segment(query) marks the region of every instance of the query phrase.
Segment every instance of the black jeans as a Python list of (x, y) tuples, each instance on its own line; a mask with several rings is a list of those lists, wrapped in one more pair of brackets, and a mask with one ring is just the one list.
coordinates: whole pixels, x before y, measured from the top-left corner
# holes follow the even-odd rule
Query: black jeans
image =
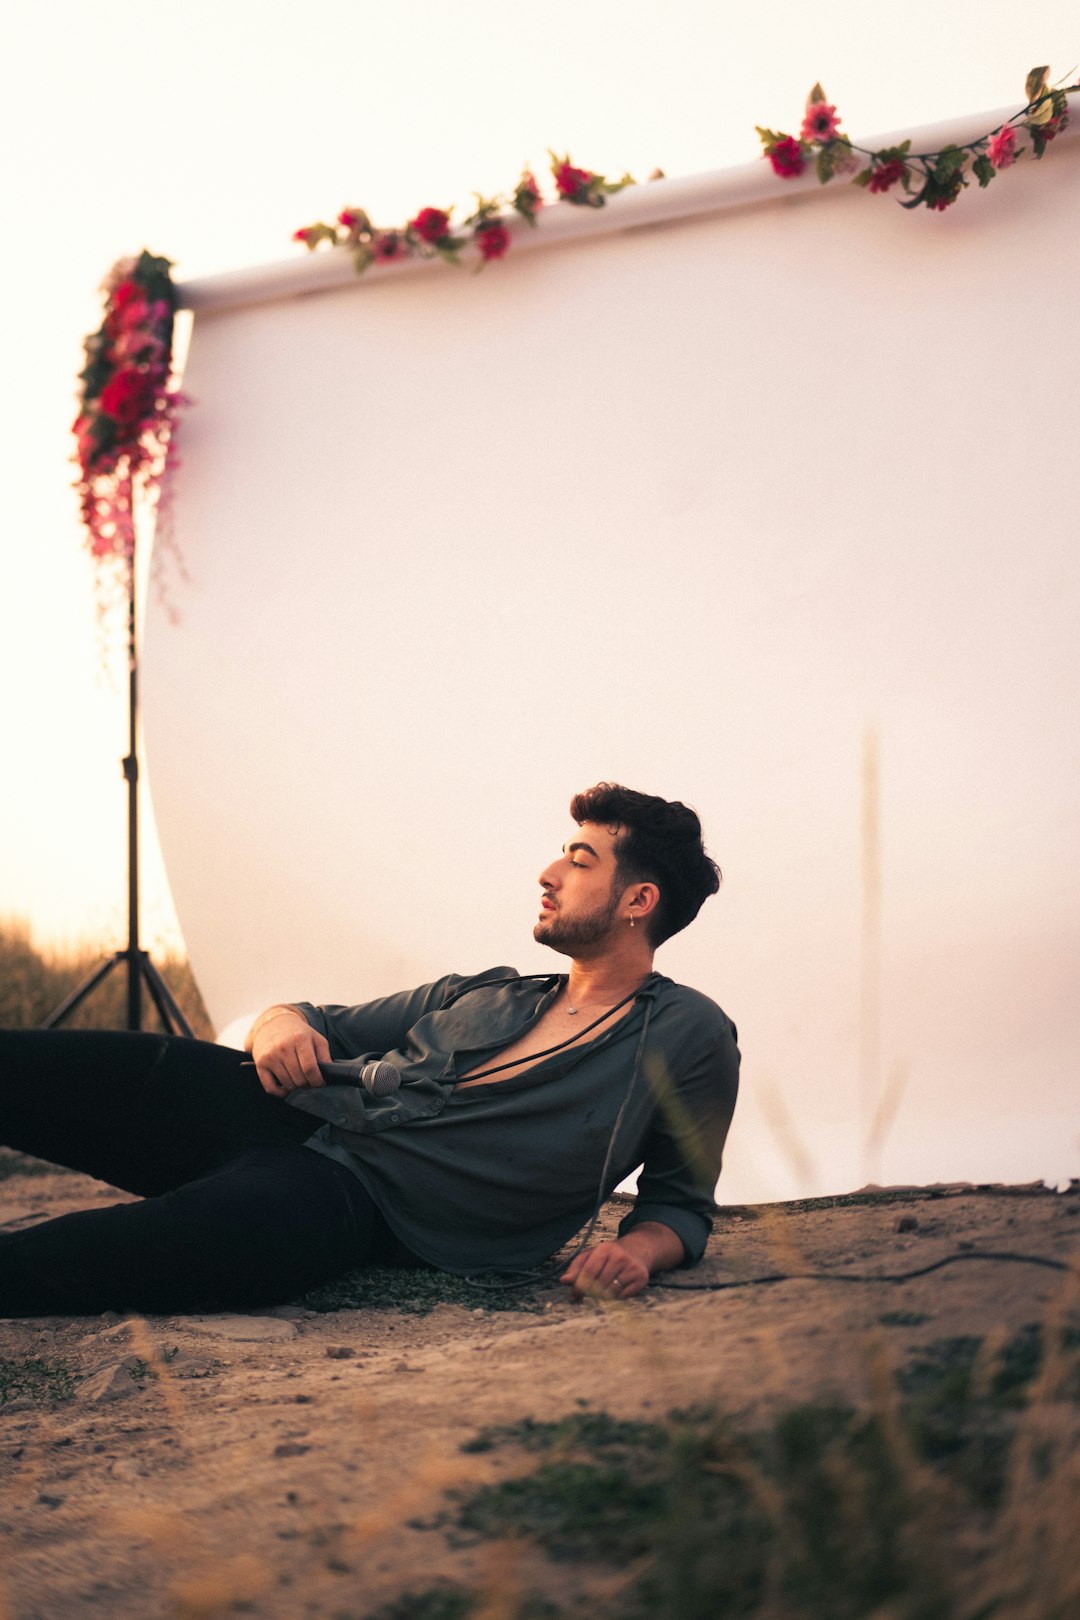
[(396, 1242), (361, 1183), (343, 1166), (302, 1145), (321, 1122), (265, 1094), (253, 1069), (240, 1068), (244, 1055), (232, 1049), (169, 1036), (71, 1031), (0, 1031), (0, 1144), (86, 1173), (140, 1197), (140, 1201), (65, 1215), (0, 1237), (0, 1316), (91, 1314), (132, 1308), (161, 1313), (283, 1303), (353, 1266), (390, 1259)]

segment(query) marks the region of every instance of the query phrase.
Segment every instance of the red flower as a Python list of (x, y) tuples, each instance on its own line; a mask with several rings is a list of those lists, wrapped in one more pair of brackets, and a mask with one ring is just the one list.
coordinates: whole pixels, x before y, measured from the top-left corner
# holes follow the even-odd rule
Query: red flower
[(409, 222), (409, 226), (423, 242), (434, 245), (448, 234), (449, 224), (449, 216), (445, 211), (429, 207), (421, 210), (415, 218)]
[(490, 220), (479, 225), (476, 232), (476, 244), (484, 262), (503, 257), (510, 247), (510, 234), (505, 225), (498, 220)]
[(572, 198), (587, 190), (595, 176), (590, 172), (573, 166), (566, 160), (554, 167), (553, 174), (557, 191), (561, 198)]
[(766, 154), (776, 174), (781, 177), (796, 177), (803, 173), (805, 163), (799, 142), (791, 137), (786, 137), (773, 145)]
[(371, 249), (374, 261), (378, 263), (389, 263), (398, 261), (408, 256), (408, 244), (403, 234), (397, 231), (383, 232), (376, 238)]
[(874, 166), (868, 185), (868, 190), (872, 193), (883, 193), (888, 191), (892, 185), (902, 180), (907, 172), (905, 164), (899, 160), (892, 161)]
[(134, 299), (142, 301), (144, 297), (142, 288), (131, 279), (125, 279), (114, 290), (111, 297), (111, 304), (113, 308), (118, 310), (123, 308)]
[(962, 188), (962, 181), (958, 178), (945, 189), (939, 189), (927, 197), (926, 202), (927, 207), (932, 210), (943, 212), (955, 203), (959, 196)]
[(100, 409), (122, 426), (131, 426), (152, 414), (154, 402), (154, 382), (150, 374), (128, 367), (116, 373), (104, 387), (100, 397)]
[(801, 130), (801, 139), (806, 142), (824, 143), (833, 139), (838, 134), (840, 121), (835, 106), (822, 101), (808, 103)]
[(293, 241), (302, 243), (306, 246), (311, 246), (311, 233), (310, 228), (302, 228), (295, 230), (292, 236)]
[(1006, 125), (992, 137), (989, 144), (988, 155), (994, 170), (1002, 170), (1008, 168), (1015, 162), (1017, 134), (1015, 127), (1011, 125)]
[(1040, 126), (1033, 126), (1035, 132), (1045, 143), (1053, 140), (1067, 122), (1067, 117), (1055, 116)]

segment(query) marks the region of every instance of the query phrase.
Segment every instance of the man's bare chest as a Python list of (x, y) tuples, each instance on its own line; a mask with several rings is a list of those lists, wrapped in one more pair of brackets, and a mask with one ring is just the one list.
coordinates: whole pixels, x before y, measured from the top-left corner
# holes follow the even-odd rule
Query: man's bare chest
[[(631, 1010), (628, 1006), (619, 1007), (598, 1022), (595, 1010), (571, 1014), (564, 995), (522, 1036), (488, 1060), (474, 1066), (458, 1084), (458, 1089), (478, 1084), (488, 1084), (517, 1076), (532, 1067), (540, 1056), (565, 1043), (572, 1043), (583, 1037), (592, 1040), (612, 1027)], [(499, 1072), (489, 1075), (487, 1071), (497, 1067)]]

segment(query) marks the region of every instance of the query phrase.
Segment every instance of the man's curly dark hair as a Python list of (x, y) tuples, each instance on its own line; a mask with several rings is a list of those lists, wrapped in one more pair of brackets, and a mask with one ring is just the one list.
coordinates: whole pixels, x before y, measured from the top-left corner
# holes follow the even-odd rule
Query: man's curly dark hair
[(617, 877), (623, 886), (635, 882), (654, 882), (660, 891), (659, 903), (649, 919), (649, 941), (656, 947), (694, 920), (705, 899), (718, 891), (722, 872), (704, 849), (700, 821), (694, 810), (677, 801), (671, 802), (612, 783), (603, 782), (573, 797), (569, 810), (577, 825), (588, 821), (620, 831), (616, 846)]

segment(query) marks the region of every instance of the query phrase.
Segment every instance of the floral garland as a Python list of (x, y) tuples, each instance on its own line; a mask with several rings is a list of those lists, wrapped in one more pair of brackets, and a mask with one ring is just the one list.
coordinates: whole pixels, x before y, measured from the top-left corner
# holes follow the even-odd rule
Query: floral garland
[[(1026, 106), (1004, 124), (966, 145), (949, 145), (936, 152), (911, 153), (911, 141), (873, 151), (856, 146), (841, 130), (836, 107), (828, 102), (820, 84), (815, 84), (808, 98), (799, 137), (757, 126), (764, 151), (776, 174), (784, 179), (801, 176), (811, 159), (822, 185), (838, 175), (853, 175), (853, 183), (873, 193), (885, 193), (898, 183), (910, 199), (900, 204), (909, 210), (923, 205), (939, 213), (952, 206), (969, 183), (968, 170), (984, 190), (1001, 170), (1011, 167), (1025, 149), (1018, 145), (1018, 132), (1023, 129), (1030, 136), (1035, 158), (1041, 158), (1047, 146), (1068, 124), (1067, 99), (1080, 85), (1048, 86), (1049, 67), (1034, 68), (1026, 77)], [(860, 158), (870, 161), (860, 169)]]
[[(169, 261), (143, 251), (137, 258), (118, 262), (105, 282), (106, 308), (102, 326), (86, 340), (79, 410), (73, 429), (77, 442), (78, 491), (89, 550), (98, 564), (120, 559), (129, 577), (134, 557), (136, 499), (140, 494), (159, 506), (159, 537), (169, 471), (174, 467), (177, 413), (184, 400), (171, 375), (171, 349), (176, 297)], [(955, 202), (973, 174), (982, 189), (1020, 156), (1019, 133), (1027, 132), (1037, 159), (1068, 123), (1068, 96), (1080, 90), (1080, 84), (1049, 87), (1046, 66), (1026, 76), (1026, 106), (1004, 124), (966, 145), (949, 145), (937, 152), (911, 153), (911, 141), (874, 151), (858, 147), (841, 131), (838, 113), (818, 83), (810, 92), (799, 137), (758, 127), (766, 158), (781, 178), (800, 176), (812, 160), (821, 183), (843, 174), (872, 193), (885, 193), (898, 184), (908, 197), (901, 206), (944, 211)], [(313, 251), (323, 244), (351, 252), (357, 271), (416, 257), (456, 263), (470, 242), (477, 251), (477, 269), (505, 256), (511, 244), (508, 222), (514, 213), (534, 226), (545, 201), (533, 172), (526, 168), (509, 196), (476, 197), (476, 207), (459, 228), (451, 225), (453, 208), (424, 207), (402, 227), (378, 228), (362, 208), (343, 208), (334, 224), (318, 222), (295, 231), (293, 239)], [(629, 173), (616, 182), (549, 152), (556, 201), (592, 208), (603, 207), (608, 196), (636, 183)]]
[[(336, 223), (317, 222), (294, 231), (293, 239), (313, 251), (323, 243), (351, 250), (357, 271), (414, 257), (442, 259), (454, 264), (471, 240), (478, 253), (477, 270), (508, 253), (511, 239), (506, 223), (512, 211), (534, 226), (545, 201), (533, 172), (526, 167), (510, 196), (476, 197), (476, 208), (457, 230), (451, 226), (452, 208), (424, 207), (404, 227), (382, 228), (375, 226), (362, 208), (346, 207), (339, 213)], [(611, 182), (602, 175), (573, 165), (568, 156), (560, 158), (549, 152), (557, 200), (580, 206), (600, 208), (608, 196), (636, 183), (630, 174)]]
[(171, 261), (143, 251), (136, 259), (120, 260), (102, 285), (106, 298), (103, 325), (86, 339), (78, 413), (73, 426), (79, 475), (76, 484), (89, 551), (100, 565), (118, 558), (129, 573), (135, 555), (135, 500), (140, 494), (158, 502), (174, 441), (177, 412), (184, 398), (173, 384), (171, 360), (176, 293), (171, 276)]

